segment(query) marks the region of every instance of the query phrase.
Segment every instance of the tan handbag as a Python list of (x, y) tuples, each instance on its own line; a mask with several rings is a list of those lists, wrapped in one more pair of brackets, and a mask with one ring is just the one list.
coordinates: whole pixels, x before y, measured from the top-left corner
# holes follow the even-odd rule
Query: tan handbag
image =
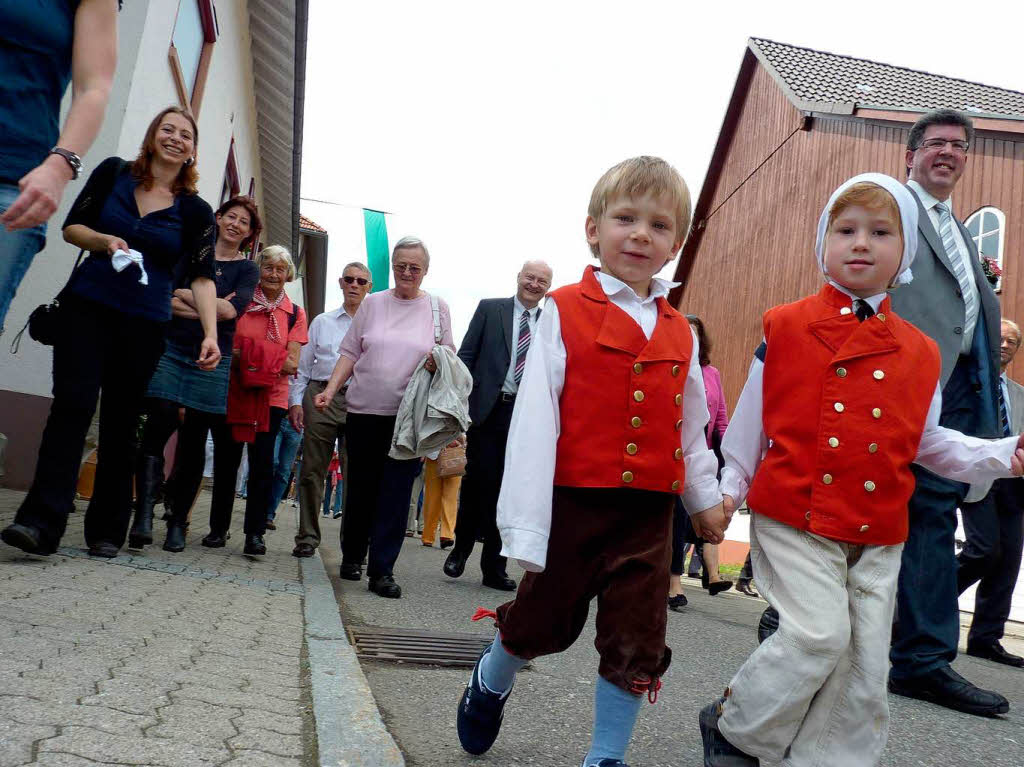
[(447, 477), (464, 476), (466, 472), (466, 449), (464, 445), (458, 445), (454, 447), (447, 446), (442, 449), (437, 458), (437, 475), (442, 478)]

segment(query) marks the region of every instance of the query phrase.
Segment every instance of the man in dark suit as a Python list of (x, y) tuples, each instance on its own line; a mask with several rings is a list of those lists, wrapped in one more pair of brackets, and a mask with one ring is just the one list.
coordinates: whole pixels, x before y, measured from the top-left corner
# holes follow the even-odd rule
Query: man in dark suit
[(496, 507), (504, 469), (506, 443), (516, 395), (530, 341), (540, 314), (539, 303), (551, 287), (552, 270), (542, 261), (527, 261), (518, 275), (518, 288), (515, 297), (500, 299), (483, 299), (478, 306), (457, 354), (473, 375), (473, 388), (468, 402), (472, 424), (468, 432), (466, 476), (463, 481), (453, 549), (444, 563), (444, 573), (452, 578), (460, 576), (478, 538), (484, 540), (481, 561), (484, 585), (501, 590), (513, 591), (517, 584), (506, 574), (506, 559), (500, 555), (501, 542), (496, 523)]
[[(998, 479), (986, 493), (986, 488), (972, 486), (972, 497), (982, 497), (982, 501), (965, 503), (962, 516), (967, 541), (958, 558), (958, 587), (960, 594), (976, 582), (975, 610), (967, 642), (967, 654), (1015, 667), (1024, 667), (1024, 658), (1007, 652), (1000, 643), (1010, 612), (1013, 592), (1020, 570), (1024, 537), (1024, 479)], [(1000, 386), (1001, 400), (1000, 418), (1003, 435), (1018, 434), (1024, 431), (1024, 387), (1007, 377), (1005, 370), (1022, 343), (1021, 329), (1013, 321), (1003, 318), (1001, 325), (1000, 363), (1001, 367)]]
[[(918, 120), (910, 131), (906, 153), (909, 176), (908, 185), (920, 202), (919, 245), (913, 267), (913, 282), (892, 292), (893, 309), (936, 341), (941, 355), (942, 410), (939, 424), (975, 436), (993, 438), (1000, 434), (998, 410), (999, 331), (1000, 312), (997, 299), (983, 273), (975, 245), (962, 223), (952, 216), (951, 195), (965, 168), (974, 132), (970, 118), (956, 111), (945, 109), (932, 111)], [(1001, 695), (977, 687), (950, 668), (958, 650), (959, 620), (955, 548), (956, 510), (963, 502), (969, 487), (963, 483), (945, 480), (915, 465), (916, 489), (909, 503), (910, 534), (903, 550), (897, 601), (897, 619), (890, 656), (892, 663), (888, 688), (894, 693), (924, 700), (975, 715), (993, 715), (1008, 712), (1009, 702)]]

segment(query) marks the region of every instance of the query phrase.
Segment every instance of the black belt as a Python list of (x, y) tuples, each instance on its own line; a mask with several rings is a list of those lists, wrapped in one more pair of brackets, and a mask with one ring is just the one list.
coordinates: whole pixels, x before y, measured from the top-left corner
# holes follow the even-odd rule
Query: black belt
[[(328, 380), (319, 380), (311, 379), (311, 383), (319, 384), (325, 387), (328, 383)], [(339, 389), (340, 393), (345, 394), (349, 388), (347, 384), (343, 386)]]
[(517, 395), (514, 393), (508, 393), (502, 391), (499, 395), (499, 401), (503, 403), (514, 403)]

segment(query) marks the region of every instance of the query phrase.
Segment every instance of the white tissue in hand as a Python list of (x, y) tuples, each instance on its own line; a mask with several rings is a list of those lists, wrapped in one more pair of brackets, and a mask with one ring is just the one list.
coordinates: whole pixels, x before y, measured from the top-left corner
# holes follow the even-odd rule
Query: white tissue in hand
[(116, 272), (121, 272), (131, 264), (137, 264), (140, 270), (141, 274), (138, 282), (143, 285), (148, 285), (148, 277), (143, 264), (143, 257), (141, 253), (133, 249), (126, 251), (122, 249), (117, 249), (111, 257), (111, 263)]

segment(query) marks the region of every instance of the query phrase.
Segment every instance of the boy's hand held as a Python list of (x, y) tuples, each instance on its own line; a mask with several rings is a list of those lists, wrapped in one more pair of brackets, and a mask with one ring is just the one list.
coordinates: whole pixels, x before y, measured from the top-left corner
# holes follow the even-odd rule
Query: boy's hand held
[(736, 509), (735, 499), (728, 495), (723, 495), (723, 500), (722, 504), (727, 520), (727, 524), (730, 523)]
[(713, 544), (721, 543), (724, 539), (724, 534), (729, 522), (722, 504), (721, 503), (702, 511), (692, 517), (691, 521), (697, 534), (706, 541)]

